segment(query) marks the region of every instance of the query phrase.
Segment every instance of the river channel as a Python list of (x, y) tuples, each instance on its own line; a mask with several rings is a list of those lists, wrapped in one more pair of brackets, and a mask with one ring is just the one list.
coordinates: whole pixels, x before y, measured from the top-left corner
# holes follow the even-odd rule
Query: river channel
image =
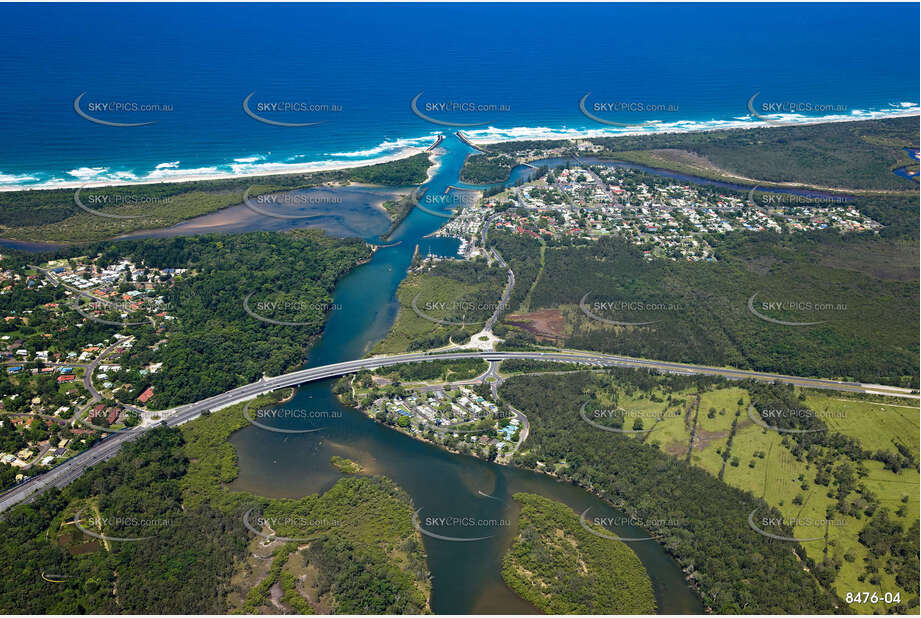
[[(250, 425), (230, 438), (238, 454), (240, 473), (232, 488), (270, 497), (297, 497), (326, 490), (343, 476), (329, 464), (331, 455), (345, 456), (362, 464), (367, 473), (387, 475), (407, 491), (419, 512), (421, 527), (437, 534), (464, 540), (452, 541), (423, 536), (433, 587), (431, 605), (435, 613), (540, 613), (505, 586), (501, 577), (501, 558), (515, 537), (518, 510), (512, 497), (515, 492), (532, 492), (567, 504), (579, 513), (591, 506), (591, 517), (623, 517), (619, 513), (581, 488), (528, 471), (493, 464), (468, 456), (456, 456), (378, 424), (357, 411), (338, 404), (329, 381), (303, 386), (283, 408), (297, 412), (289, 418), (273, 419), (274, 427), (291, 429), (322, 428), (313, 433), (278, 433)], [(328, 323), (322, 336), (307, 358), (306, 368), (362, 357), (387, 332), (397, 315), (396, 289), (407, 273), (416, 245), (444, 223), (444, 218), (415, 209), (387, 241), (396, 245), (379, 248), (371, 259), (338, 282)], [(630, 543), (651, 576), (660, 613), (696, 613), (703, 609), (694, 592), (687, 586), (679, 567), (654, 540)], [(471, 149), (450, 135), (443, 143), (437, 171), (425, 186), (426, 195), (455, 195), (459, 171)], [(641, 530), (627, 526), (610, 528), (624, 538), (648, 536)], [(457, 518), (458, 524), (431, 527), (426, 523), (442, 517)], [(510, 182), (519, 179), (524, 171), (516, 170)]]

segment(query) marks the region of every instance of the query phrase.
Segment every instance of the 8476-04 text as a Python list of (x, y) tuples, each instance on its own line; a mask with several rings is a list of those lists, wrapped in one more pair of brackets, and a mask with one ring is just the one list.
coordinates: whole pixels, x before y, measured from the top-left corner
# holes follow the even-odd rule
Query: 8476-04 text
[(889, 604), (897, 604), (901, 602), (900, 596), (900, 592), (892, 593), (888, 592), (881, 594), (877, 592), (860, 592), (854, 593), (848, 592), (845, 597), (846, 603), (865, 604), (869, 603), (874, 604), (882, 602)]

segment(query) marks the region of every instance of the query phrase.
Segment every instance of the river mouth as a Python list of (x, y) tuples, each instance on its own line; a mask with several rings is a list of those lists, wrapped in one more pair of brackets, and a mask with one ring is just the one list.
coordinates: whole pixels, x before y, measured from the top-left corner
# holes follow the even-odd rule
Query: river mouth
[[(579, 514), (591, 507), (593, 516), (624, 519), (622, 514), (581, 488), (534, 472), (495, 464), (468, 456), (456, 455), (393, 430), (338, 402), (332, 391), (332, 380), (304, 385), (282, 409), (314, 411), (310, 420), (289, 417), (272, 423), (287, 429), (320, 429), (310, 433), (282, 433), (249, 426), (230, 437), (238, 457), (239, 475), (229, 488), (264, 496), (296, 498), (325, 491), (344, 476), (329, 463), (332, 456), (347, 457), (363, 465), (364, 473), (388, 476), (410, 494), (423, 529), (450, 540), (422, 533), (432, 580), (431, 609), (436, 613), (536, 614), (541, 612), (506, 587), (501, 576), (501, 560), (517, 534), (518, 507), (512, 496), (518, 492), (535, 493), (566, 504)], [(415, 208), (390, 237), (391, 245), (378, 249), (370, 261), (350, 273), (338, 283), (332, 303), (340, 309), (331, 313), (320, 341), (309, 351), (306, 368), (363, 357), (389, 331), (397, 314), (396, 288), (405, 276), (417, 246), (425, 252), (426, 242), (447, 240), (423, 238), (438, 229), (447, 219)], [(658, 543), (651, 540), (629, 543), (649, 573), (660, 614), (702, 613), (703, 607), (695, 592), (689, 588), (679, 567)], [(438, 170), (424, 187), (433, 195), (447, 195), (457, 183), (458, 173), (471, 149), (450, 135), (440, 146)], [(478, 523), (428, 530), (427, 522), (450, 517)], [(609, 528), (623, 538), (649, 537), (646, 531), (630, 526)], [(515, 173), (509, 183), (521, 177)]]

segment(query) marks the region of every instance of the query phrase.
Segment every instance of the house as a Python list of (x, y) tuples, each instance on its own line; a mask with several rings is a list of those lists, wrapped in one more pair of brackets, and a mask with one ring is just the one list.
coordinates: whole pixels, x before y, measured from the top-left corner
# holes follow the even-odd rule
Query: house
[(119, 408), (113, 407), (108, 408), (108, 414), (106, 418), (107, 422), (111, 425), (119, 418), (120, 412)]
[(154, 391), (153, 387), (149, 387), (139, 395), (137, 399), (140, 403), (144, 404), (154, 395)]
[(71, 375), (61, 375), (57, 377), (57, 382), (60, 383), (74, 381), (75, 377), (73, 374), (69, 374)]

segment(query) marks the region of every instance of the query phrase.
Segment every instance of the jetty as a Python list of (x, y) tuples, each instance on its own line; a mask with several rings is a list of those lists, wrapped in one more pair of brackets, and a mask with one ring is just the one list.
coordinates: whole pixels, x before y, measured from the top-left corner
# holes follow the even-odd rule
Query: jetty
[(457, 131), (455, 134), (457, 138), (465, 144), (478, 151), (482, 153), (487, 153), (487, 151), (480, 147), (474, 144), (464, 135), (462, 131)]
[(425, 150), (427, 152), (431, 151), (438, 147), (445, 138), (445, 134), (439, 134), (437, 137), (436, 141)]

